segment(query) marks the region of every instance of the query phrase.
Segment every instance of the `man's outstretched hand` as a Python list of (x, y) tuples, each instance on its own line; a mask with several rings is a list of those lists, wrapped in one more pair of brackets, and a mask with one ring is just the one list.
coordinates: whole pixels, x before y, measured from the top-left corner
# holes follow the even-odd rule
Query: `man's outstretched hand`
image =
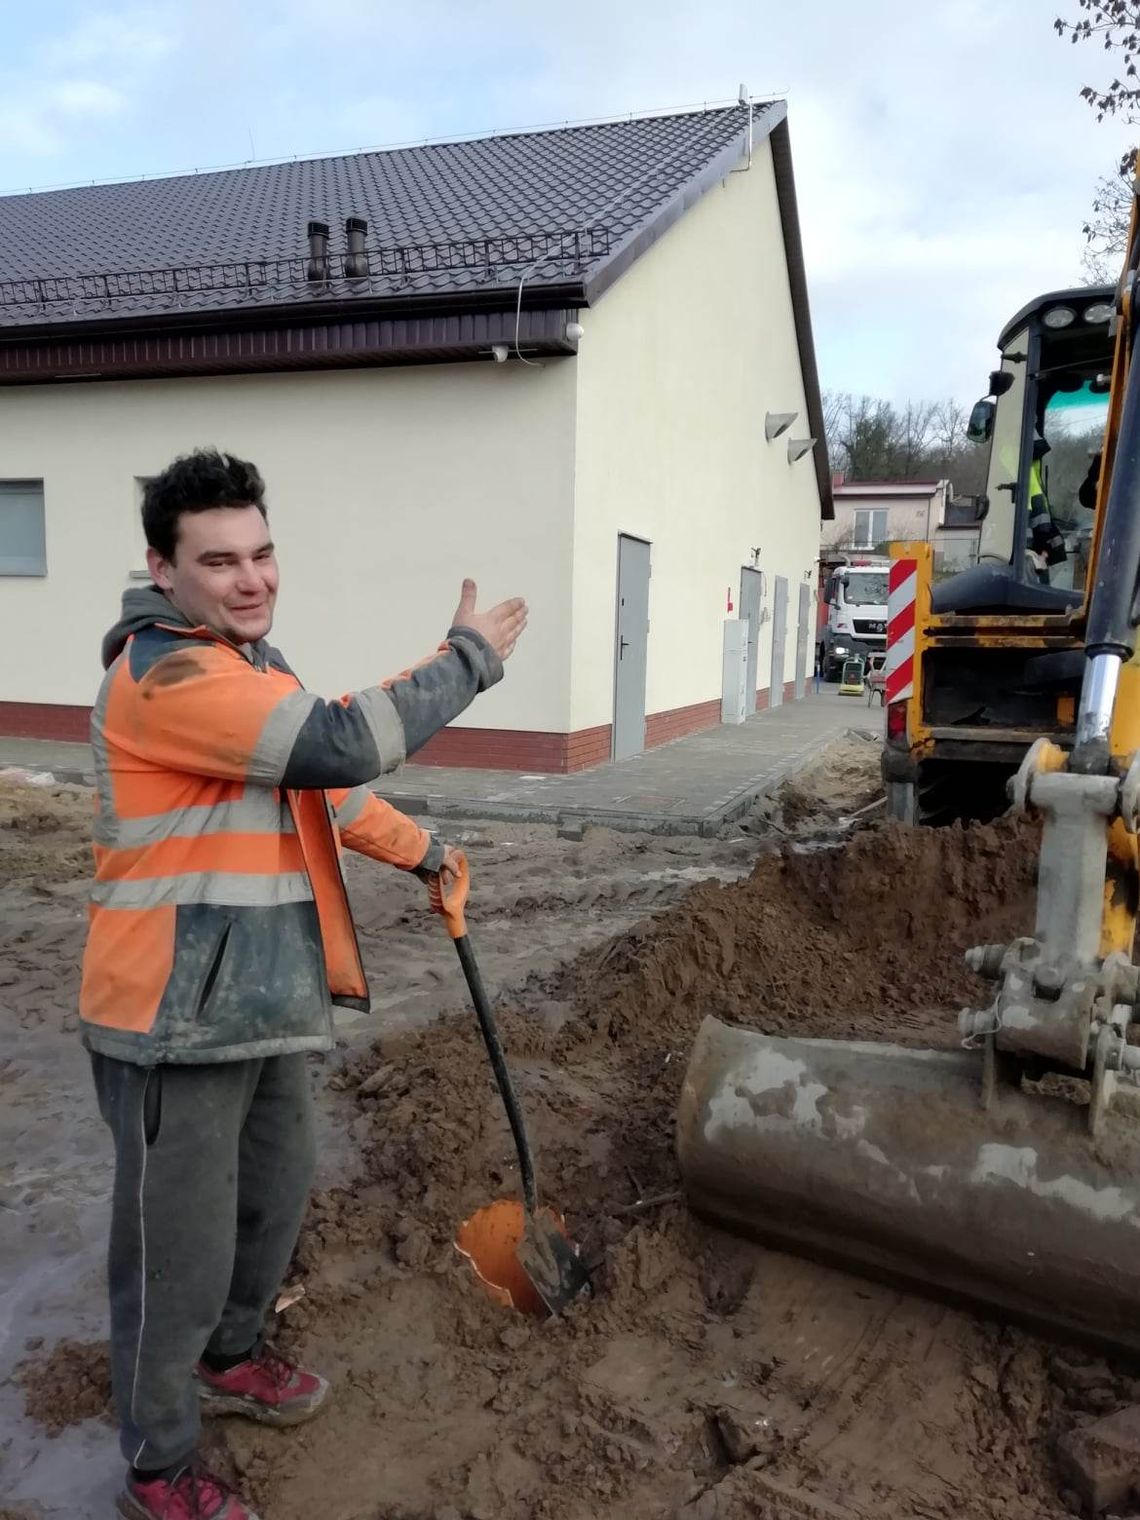
[(528, 610), (523, 598), (514, 598), (503, 602), (486, 612), (476, 612), (477, 584), (469, 578), (464, 580), (459, 604), (450, 626), (469, 628), (479, 633), (490, 643), (501, 660), (507, 660), (527, 624)]

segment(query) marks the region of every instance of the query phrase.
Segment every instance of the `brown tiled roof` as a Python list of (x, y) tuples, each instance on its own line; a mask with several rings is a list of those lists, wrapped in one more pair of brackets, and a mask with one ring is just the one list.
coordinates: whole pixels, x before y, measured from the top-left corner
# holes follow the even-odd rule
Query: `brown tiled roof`
[[(673, 206), (682, 209), (711, 173), (734, 165), (748, 128), (747, 107), (737, 107), (139, 181), (0, 197), (0, 328), (177, 311), (223, 311), (314, 302), (314, 288), (306, 281), (306, 225), (312, 218), (330, 225), (333, 275), (323, 299), (510, 295), (525, 270), (527, 292), (598, 283)], [(369, 275), (363, 282), (343, 280), (344, 221), (353, 216), (367, 220)], [(754, 133), (763, 137), (783, 115), (783, 106), (755, 106)]]
[[(454, 357), (507, 337), (565, 353), (576, 346), (562, 335), (565, 315), (593, 301), (718, 181), (740, 165), (748, 136), (770, 140), (819, 492), (826, 518), (833, 509), (785, 104), (775, 101), (438, 144), (0, 197), (0, 384), (131, 374), (171, 374), (348, 362), (378, 362), (383, 355)], [(315, 287), (307, 278), (306, 226), (312, 219), (330, 226), (330, 279)], [(368, 221), (366, 277), (346, 279), (344, 222), (352, 216)], [(716, 278), (716, 270), (696, 270), (693, 278)]]

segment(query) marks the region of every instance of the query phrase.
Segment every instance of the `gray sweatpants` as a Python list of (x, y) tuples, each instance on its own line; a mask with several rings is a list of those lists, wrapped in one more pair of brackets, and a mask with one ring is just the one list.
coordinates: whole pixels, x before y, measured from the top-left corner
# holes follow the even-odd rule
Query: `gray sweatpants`
[(303, 1053), (234, 1063), (141, 1067), (96, 1054), (91, 1059), (100, 1109), (114, 1137), (116, 1162), (109, 1258), (112, 1377), (124, 1456), (135, 1466), (151, 1470), (179, 1463), (194, 1450), (200, 1431), (198, 1398), (190, 1373), (205, 1349), (220, 1356), (243, 1353), (257, 1341), (294, 1249), (311, 1183), (315, 1157), (312, 1100)]

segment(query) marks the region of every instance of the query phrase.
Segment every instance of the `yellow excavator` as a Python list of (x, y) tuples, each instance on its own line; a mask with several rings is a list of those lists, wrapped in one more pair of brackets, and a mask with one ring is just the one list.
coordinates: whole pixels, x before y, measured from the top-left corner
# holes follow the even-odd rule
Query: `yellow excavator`
[[(889, 813), (901, 821), (934, 825), (995, 817), (1007, 808), (1007, 784), (1033, 742), (1044, 735), (1071, 745), (1083, 675), (1087, 601), (1098, 521), (1097, 490), (1107, 475), (1105, 456), (1119, 438), (1122, 377), (1112, 378), (1120, 344), (1113, 287), (1055, 291), (1028, 304), (1009, 321), (999, 338), (1000, 366), (989, 376), (989, 392), (972, 410), (969, 435), (989, 448), (985, 492), (973, 501), (976, 565), (958, 574), (945, 571), (932, 544), (897, 544), (893, 556), (914, 569), (908, 601), (888, 622), (887, 736), (882, 759)], [(889, 677), (899, 655), (906, 656), (905, 682), (895, 686)]]
[[(922, 823), (991, 815), (1012, 806), (1040, 818), (1041, 837), (1034, 932), (1007, 944), (978, 944), (966, 958), (995, 988), (990, 1004), (959, 1015), (960, 1050), (926, 1051), (876, 1044), (768, 1037), (707, 1017), (691, 1054), (679, 1107), (676, 1143), (687, 1196), (694, 1210), (727, 1228), (870, 1273), (899, 1279), (1119, 1350), (1140, 1354), (1140, 970), (1132, 963), (1140, 889), (1137, 861), (1140, 797), (1140, 363), (1133, 363), (1140, 315), (1140, 243), (1134, 211), (1124, 271), (1116, 289), (1060, 292), (1026, 307), (1002, 334), (1002, 363), (973, 427), (991, 440), (990, 474), (979, 523), (979, 565), (937, 580), (927, 546), (902, 546), (891, 584), (909, 599), (891, 611), (901, 630), (886, 666), (896, 810)], [(1079, 414), (1064, 501), (1058, 469), (1065, 411)], [(1099, 404), (1106, 415), (1102, 437), (1086, 424)]]

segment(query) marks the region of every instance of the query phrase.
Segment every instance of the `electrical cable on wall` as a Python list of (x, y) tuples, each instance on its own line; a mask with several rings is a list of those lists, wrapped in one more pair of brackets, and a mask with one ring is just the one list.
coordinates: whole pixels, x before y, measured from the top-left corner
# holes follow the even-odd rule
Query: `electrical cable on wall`
[(544, 367), (541, 361), (533, 361), (526, 358), (522, 353), (519, 345), (521, 322), (521, 305), (524, 286), (526, 279), (532, 275), (544, 260), (540, 259), (536, 261), (523, 272), (519, 279), (516, 306), (516, 318), (514, 344), (515, 354), (520, 361), (528, 366), (540, 368)]

